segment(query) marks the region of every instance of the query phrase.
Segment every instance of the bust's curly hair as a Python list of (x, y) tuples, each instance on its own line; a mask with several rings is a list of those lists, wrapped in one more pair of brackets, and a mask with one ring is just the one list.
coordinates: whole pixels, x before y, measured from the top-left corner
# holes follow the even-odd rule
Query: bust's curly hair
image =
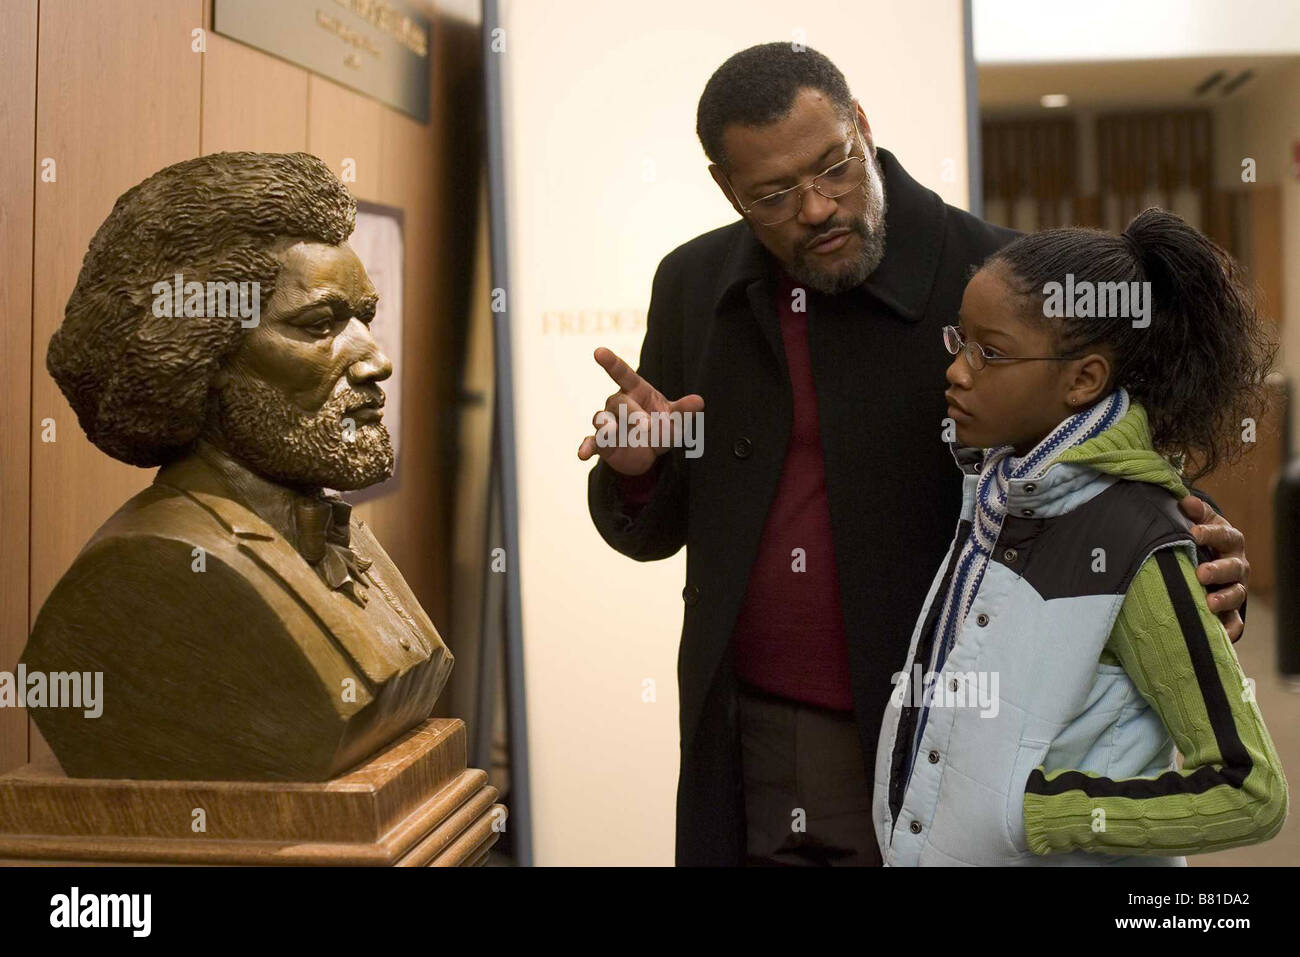
[(259, 282), (260, 308), (265, 312), (280, 268), (270, 246), (281, 237), (297, 237), (337, 245), (347, 240), (355, 225), (355, 201), (324, 161), (305, 153), (226, 152), (207, 155), (165, 167), (122, 195), (91, 241), (61, 326), (51, 338), (45, 362), (93, 444), (114, 458), (141, 467), (159, 466), (183, 454), (202, 430), (211, 380), (223, 361), (235, 351), (245, 330), (237, 317), (155, 317), (153, 286), (182, 274), (184, 282)]

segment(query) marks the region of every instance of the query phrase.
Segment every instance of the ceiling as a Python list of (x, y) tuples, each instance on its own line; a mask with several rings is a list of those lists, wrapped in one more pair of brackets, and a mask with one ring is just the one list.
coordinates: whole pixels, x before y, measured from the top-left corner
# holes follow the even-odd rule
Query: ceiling
[[(1215, 105), (1249, 93), (1287, 69), (1300, 64), (1300, 57), (1241, 56), (1174, 59), (1157, 59), (1038, 64), (997, 64), (978, 67), (979, 101), (981, 111), (987, 114), (1038, 112), (1052, 113), (1039, 104), (1041, 95), (1064, 93), (1070, 97), (1069, 109), (1096, 109), (1169, 106)], [(1255, 76), (1225, 97), (1222, 88), (1245, 70), (1252, 70)], [(1223, 71), (1223, 79), (1204, 95), (1198, 96), (1193, 90), (1213, 73)]]

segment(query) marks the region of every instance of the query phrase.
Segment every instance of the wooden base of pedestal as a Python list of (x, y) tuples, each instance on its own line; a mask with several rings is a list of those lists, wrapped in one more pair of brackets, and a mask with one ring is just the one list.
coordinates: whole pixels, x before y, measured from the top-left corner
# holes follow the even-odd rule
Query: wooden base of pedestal
[(0, 777), (0, 864), (124, 864), (472, 866), (483, 863), (504, 826), (506, 813), (484, 771), (466, 768), (466, 726), (460, 719), (429, 719), (352, 771), (326, 782), (205, 782), (68, 778), (60, 769), (30, 764)]

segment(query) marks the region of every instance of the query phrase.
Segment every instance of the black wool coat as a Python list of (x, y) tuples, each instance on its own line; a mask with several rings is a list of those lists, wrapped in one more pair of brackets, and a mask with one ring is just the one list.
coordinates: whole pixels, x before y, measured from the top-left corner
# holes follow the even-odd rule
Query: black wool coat
[[(687, 547), (683, 629), (678, 662), (681, 762), (677, 799), (676, 861), (680, 865), (739, 865), (745, 860), (745, 827), (735, 678), (729, 643), (791, 436), (793, 399), (774, 296), (776, 264), (743, 220), (692, 239), (663, 258), (655, 277), (638, 372), (670, 399), (697, 392), (705, 399), (703, 455), (687, 460), (680, 449), (665, 454), (652, 500), (630, 519), (620, 498), (617, 474), (600, 461), (589, 475), (589, 509), (599, 533), (613, 548), (639, 561), (659, 560)], [(954, 532), (960, 507), (961, 475), (943, 438), (945, 371), (950, 359), (941, 342), (941, 327), (954, 321), (971, 268), (1017, 235), (945, 204), (937, 194), (914, 181), (888, 151), (879, 148), (887, 198), (885, 259), (863, 285), (834, 297), (808, 290), (809, 336), (834, 549), (847, 640), (854, 707), (868, 777), (872, 771), (881, 718), (929, 585)]]

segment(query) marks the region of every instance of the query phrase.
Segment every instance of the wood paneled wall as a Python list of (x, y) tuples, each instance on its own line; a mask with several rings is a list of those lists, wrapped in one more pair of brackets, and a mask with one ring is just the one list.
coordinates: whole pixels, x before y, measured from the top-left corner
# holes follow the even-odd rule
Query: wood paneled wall
[[(35, 139), (37, 0), (20, 0), (8, 6), (0, 25), (0, 141), (7, 147), (0, 151), (0, 319), (3, 323), (4, 344), (0, 351), (0, 373), (7, 384), (8, 414), (0, 416), (0, 670), (13, 672), (27, 633), (29, 592), (29, 551), (31, 434), (29, 427), (32, 329), (34, 168), (32, 148)], [(0, 770), (22, 763), (27, 753), (27, 718), (22, 711), (0, 708)]]
[[(152, 480), (153, 472), (116, 463), (89, 443), (45, 366), (45, 350), (70, 294), (90, 239), (120, 194), (161, 167), (198, 155), (224, 150), (309, 151), (338, 171), (345, 156), (357, 162), (354, 196), (403, 209), (405, 227), (402, 454), (396, 487), (357, 509), (373, 527), (435, 622), (449, 622), (450, 476), (448, 471), (456, 376), (452, 329), (457, 310), (467, 307), (479, 157), (462, 139), (479, 129), (480, 101), (464, 94), (478, 79), (479, 26), (436, 14), (430, 46), (431, 120), (426, 124), (272, 56), (207, 31), (205, 53), (192, 50), (194, 29), (211, 25), (206, 0), (10, 0), (0, 35), (0, 131), (8, 148), (0, 154), (0, 263), (5, 349), (0, 350), (11, 398), (9, 414), (0, 418), (3, 489), (0, 495), (0, 670), (13, 670), (40, 605), (91, 534), (121, 503)], [(23, 713), (0, 708), (0, 772), (20, 764), (45, 747)], [(41, 161), (54, 160), (55, 181), (41, 180)], [(455, 192), (468, 182), (470, 217)], [(41, 434), (52, 419), (56, 440), (44, 442)]]
[(1096, 137), (1099, 190), (1103, 196), (1114, 195), (1118, 204), (1109, 227), (1118, 231), (1150, 204), (1148, 197), (1158, 195), (1163, 208), (1175, 210), (1175, 193), (1181, 190), (1193, 191), (1199, 199), (1202, 225), (1209, 216), (1213, 184), (1213, 116), (1208, 109), (1132, 112), (1098, 116), (1096, 123)]
[(1005, 224), (1018, 228), (1026, 228), (1014, 221), (1016, 205), (1021, 199), (1031, 199), (1035, 205), (1035, 225), (1040, 229), (1072, 224), (1075, 220), (1073, 205), (1079, 193), (1077, 152), (1075, 123), (1070, 118), (1024, 119), (984, 120), (981, 132), (983, 190), (986, 201), (1002, 202), (1012, 218)]

